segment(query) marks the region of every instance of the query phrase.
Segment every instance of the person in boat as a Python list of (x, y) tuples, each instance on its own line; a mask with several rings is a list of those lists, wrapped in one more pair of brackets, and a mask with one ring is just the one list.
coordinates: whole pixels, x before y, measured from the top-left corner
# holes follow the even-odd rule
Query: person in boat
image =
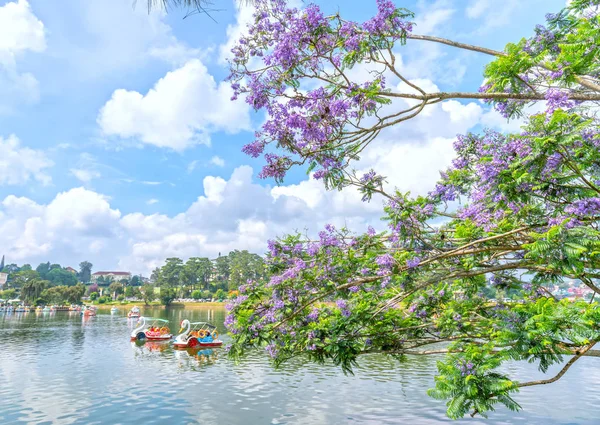
[(206, 335), (203, 339), (202, 337), (202, 342), (212, 342), (213, 340), (213, 338), (210, 331), (208, 331), (207, 330)]

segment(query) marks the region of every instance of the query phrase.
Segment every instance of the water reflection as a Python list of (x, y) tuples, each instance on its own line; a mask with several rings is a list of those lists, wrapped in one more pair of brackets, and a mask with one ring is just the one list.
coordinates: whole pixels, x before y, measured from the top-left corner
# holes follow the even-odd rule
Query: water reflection
[[(428, 398), (424, 391), (433, 385), (436, 357), (413, 358), (401, 363), (383, 356), (370, 356), (363, 359), (353, 376), (345, 376), (336, 366), (307, 364), (299, 359), (278, 370), (273, 369), (264, 353), (256, 352), (238, 363), (229, 362), (221, 349), (197, 350), (174, 350), (170, 344), (156, 341), (130, 342), (129, 336), (138, 319), (128, 320), (122, 311), (111, 316), (108, 308), (92, 318), (69, 313), (0, 315), (0, 424), (56, 423), (61, 424), (114, 424), (118, 423), (179, 424), (201, 423), (206, 424), (431, 424), (451, 422), (444, 417), (444, 404)], [(555, 384), (524, 390), (516, 397), (526, 410), (516, 414), (502, 410), (492, 414), (491, 420), (471, 419), (458, 422), (473, 424), (596, 424), (600, 415), (600, 399), (598, 359), (585, 358), (576, 363), (567, 375)], [(185, 318), (195, 321), (212, 321), (224, 336), (224, 310), (215, 308), (200, 310), (142, 308), (142, 315), (169, 319), (171, 327), (175, 327)], [(513, 364), (507, 368), (523, 380), (539, 378), (541, 374), (528, 364)]]

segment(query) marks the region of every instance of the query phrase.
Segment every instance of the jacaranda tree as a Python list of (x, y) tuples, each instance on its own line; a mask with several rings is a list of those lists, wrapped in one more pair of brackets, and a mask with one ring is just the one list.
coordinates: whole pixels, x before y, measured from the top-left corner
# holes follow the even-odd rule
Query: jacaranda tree
[[(241, 356), (250, 348), (265, 347), (277, 365), (299, 354), (318, 362), (331, 360), (349, 372), (362, 354), (383, 353), (398, 357), (444, 353), (430, 396), (446, 400), (450, 418), (489, 413), (500, 403), (512, 410), (520, 409), (514, 393), (522, 387), (551, 383), (562, 377), (581, 356), (599, 355), (592, 348), (600, 336), (600, 308), (596, 302), (556, 300), (547, 288), (566, 279), (573, 279), (600, 294), (600, 143), (598, 109), (600, 98), (600, 35), (599, 0), (574, 0), (560, 13), (547, 15), (547, 24), (537, 26), (532, 37), (507, 45), (503, 52), (413, 32), (412, 13), (386, 0), (377, 0), (378, 14), (364, 23), (349, 22), (338, 15), (325, 16), (315, 4), (302, 9), (288, 8), (283, 0), (256, 0), (255, 20), (233, 51), (230, 78), (235, 94), (268, 117), (244, 152), (254, 157), (263, 156), (266, 163), (260, 175), (282, 181), (291, 167), (304, 165), (331, 190), (357, 186), (366, 201), (386, 200), (383, 213), (390, 229), (380, 234), (369, 228), (364, 235), (328, 226), (312, 242), (299, 234), (269, 242), (268, 262), (272, 275), (268, 282), (250, 282), (240, 287), (240, 295), (229, 307), (227, 326), (233, 336), (231, 356)], [(386, 190), (385, 179), (374, 170), (358, 174), (353, 167), (367, 145), (378, 142), (380, 134), (420, 114), (431, 105), (450, 99), (483, 99), (508, 119), (522, 119), (522, 131), (507, 135), (490, 130), (456, 137), (455, 159), (426, 197)], [(395, 58), (408, 43), (439, 43), (492, 56), (484, 72), (485, 85), (471, 92), (429, 92), (405, 77)], [(563, 363), (559, 375), (532, 382), (520, 382), (518, 376), (508, 376), (498, 368), (508, 361), (534, 361), (544, 373), (552, 364)], [(512, 293), (516, 302), (494, 301), (483, 295), (491, 289)], [(369, 81), (352, 81), (350, 70), (360, 67), (371, 70)]]

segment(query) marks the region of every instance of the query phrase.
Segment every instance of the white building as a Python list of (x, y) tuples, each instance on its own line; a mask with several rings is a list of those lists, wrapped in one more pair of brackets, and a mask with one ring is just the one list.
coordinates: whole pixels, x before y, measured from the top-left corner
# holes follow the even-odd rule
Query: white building
[(92, 283), (96, 283), (100, 277), (103, 277), (105, 282), (107, 281), (118, 282), (123, 279), (130, 280), (132, 276), (130, 272), (110, 271), (100, 271), (92, 274), (91, 279)]

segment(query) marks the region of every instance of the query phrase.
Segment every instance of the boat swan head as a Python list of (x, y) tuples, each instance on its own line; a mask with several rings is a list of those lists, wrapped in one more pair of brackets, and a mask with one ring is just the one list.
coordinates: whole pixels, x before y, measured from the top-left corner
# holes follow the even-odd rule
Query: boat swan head
[[(185, 341), (187, 338), (188, 333), (190, 332), (191, 324), (189, 320), (188, 319), (184, 319), (180, 324), (180, 328), (179, 333), (180, 333), (176, 338), (177, 341)], [(182, 333), (180, 332), (185, 331)]]
[(143, 333), (143, 330), (145, 326), (145, 319), (144, 317), (140, 317), (137, 323), (137, 325), (138, 327), (133, 330), (131, 334), (132, 339), (133, 338), (137, 338), (139, 333)]

